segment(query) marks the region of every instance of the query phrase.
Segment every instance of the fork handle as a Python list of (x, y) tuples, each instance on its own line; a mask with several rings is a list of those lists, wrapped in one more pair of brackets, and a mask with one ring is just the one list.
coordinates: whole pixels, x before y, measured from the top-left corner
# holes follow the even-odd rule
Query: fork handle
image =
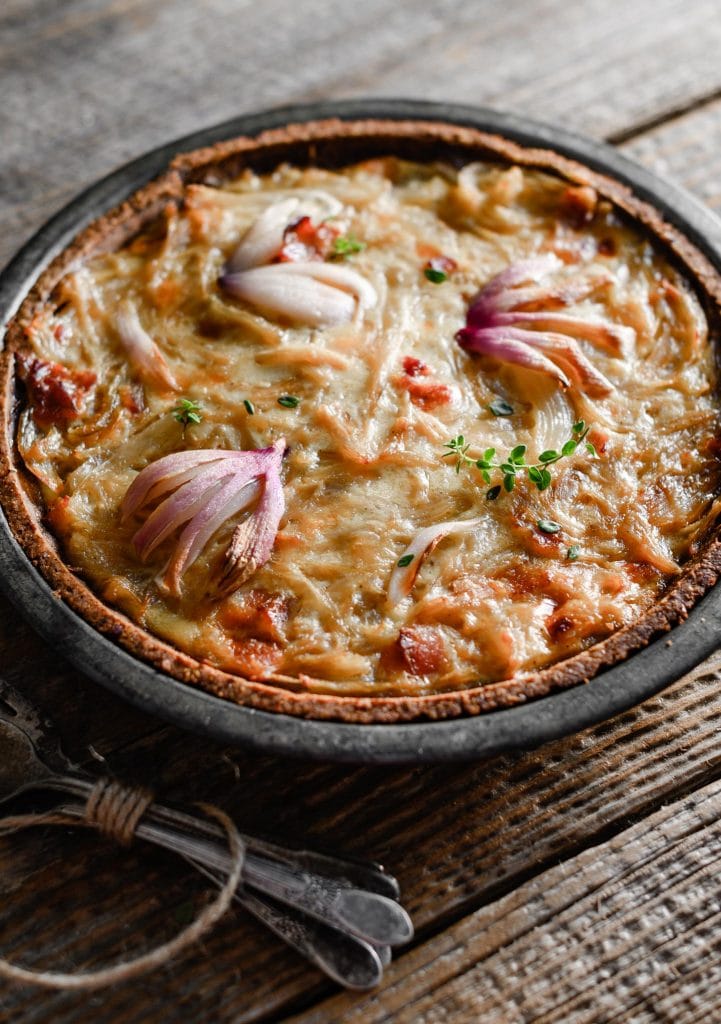
[[(339, 930), (349, 933), (374, 945), (392, 946), (407, 942), (414, 932), (410, 920), (404, 908), (386, 896), (365, 890), (277, 861), (259, 856), (251, 850), (247, 850), (243, 868), (243, 882), (265, 894)], [(139, 836), (202, 863), (223, 877), (227, 876), (230, 866), (230, 859), (226, 850), (216, 842), (188, 834), (152, 820), (152, 807), (135, 830)]]
[[(322, 923), (291, 907), (284, 907), (267, 896), (241, 886), (234, 894), (234, 900), (333, 980), (347, 988), (364, 992), (377, 986), (382, 979), (383, 967), (388, 958), (386, 949), (377, 949), (369, 943), (355, 936)], [(180, 855), (203, 874), (217, 884), (222, 884), (225, 874), (215, 864), (212, 844), (197, 841), (169, 829), (145, 822), (139, 822), (135, 835)], [(58, 811), (81, 820), (86, 815), (83, 803), (71, 803), (60, 806)], [(206, 860), (209, 852), (211, 864)]]
[[(292, 852), (286, 850), (282, 860), (256, 853), (251, 842), (248, 846), (243, 868), (243, 881), (263, 893), (341, 931), (349, 933), (376, 946), (395, 946), (409, 941), (413, 934), (413, 926), (407, 913), (401, 905), (387, 896), (357, 887), (342, 878), (333, 878), (307, 871), (301, 863), (295, 863)], [(218, 841), (196, 834), (205, 831), (201, 820), (158, 804), (151, 804), (137, 825), (136, 832), (139, 836), (202, 864), (226, 877), (230, 869), (230, 860), (227, 851)], [(93, 788), (93, 784), (81, 776), (67, 776), (54, 778), (51, 785), (84, 799)]]

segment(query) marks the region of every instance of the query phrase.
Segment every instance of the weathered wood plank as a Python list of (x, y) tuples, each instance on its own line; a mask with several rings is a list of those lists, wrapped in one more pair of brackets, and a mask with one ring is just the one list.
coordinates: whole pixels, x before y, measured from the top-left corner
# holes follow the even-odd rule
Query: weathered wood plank
[[(391, 967), (381, 991), (366, 997), (341, 995), (291, 1019), (296, 1024), (442, 1024), (475, 1024), (480, 1020), (569, 1024), (604, 1024), (611, 1021), (671, 1020), (693, 1019), (700, 1008), (708, 1021), (721, 1015), (721, 989), (712, 990), (709, 976), (718, 977), (718, 955), (721, 950), (721, 899), (718, 886), (718, 868), (721, 857), (721, 782), (716, 782), (611, 839), (543, 873), (504, 898), (468, 916)], [(696, 997), (698, 975), (704, 978), (702, 1006)]]
[(61, 728), (68, 755), (81, 762), (91, 757), (89, 745), (101, 755), (107, 749), (114, 748), (158, 730), (158, 721), (137, 711), (97, 686), (66, 662), (62, 654), (40, 639), (20, 617), (8, 600), (0, 596), (0, 676), (23, 691), (45, 711)]
[(602, 137), (693, 103), (721, 88), (721, 67), (716, 58), (721, 42), (721, 20), (715, 0), (655, 0), (630, 4), (620, 0), (588, 0), (570, 5), (563, 0), (521, 0), (509, 5), (441, 0), (429, 5), (422, 0), (367, 0), (362, 4), (332, 4), (325, 0), (307, 2), (211, 0), (199, 5), (178, 0), (72, 0), (60, 5), (38, 0), (3, 5), (0, 14), (0, 134), (4, 143), (0, 152), (0, 264), (55, 209), (79, 189), (126, 160), (171, 138), (246, 111), (304, 99), (392, 94), (494, 105), (562, 123)]
[(669, 123), (658, 127), (625, 144), (622, 148), (629, 155), (662, 176), (673, 178), (677, 180), (715, 211), (721, 210), (721, 101), (715, 101)]
[[(179, 800), (212, 799), (229, 808), (245, 827), (296, 838), (385, 860), (397, 872), (420, 934), (477, 907), (541, 869), (648, 812), (680, 791), (721, 773), (719, 656), (707, 667), (636, 710), (572, 738), (529, 752), (470, 766), (388, 769), (306, 766), (291, 769), (281, 762), (222, 753), (202, 740), (179, 738), (174, 729), (131, 746), (109, 760), (114, 769), (142, 778), (155, 777), (165, 793)], [(22, 842), (26, 854), (18, 861), (18, 841), (0, 846), (0, 875), (12, 888), (12, 901), (2, 915), (2, 946), (37, 959), (56, 958), (87, 966), (119, 954), (136, 920), (142, 936), (165, 934), (171, 909), (186, 903), (187, 870), (164, 858), (97, 852), (90, 839), (50, 834)], [(190, 976), (198, 990), (197, 1005), (209, 1019), (253, 1020), (276, 1014), (302, 996), (322, 991), (318, 976), (240, 915), (222, 924), (201, 954), (191, 954), (155, 981), (144, 1010), (148, 1020), (164, 1020), (167, 1007), (184, 998)], [(53, 1010), (55, 1020), (71, 1019), (81, 1002), (74, 996), (45, 996), (15, 988), (5, 996), (15, 1021), (32, 1021), (39, 1004)], [(126, 991), (97, 995), (105, 1020), (121, 1020)], [(77, 935), (57, 935), (62, 905), (76, 905)], [(124, 889), (113, 887), (112, 872), (123, 871)], [(74, 852), (78, 860), (69, 878), (66, 864)]]

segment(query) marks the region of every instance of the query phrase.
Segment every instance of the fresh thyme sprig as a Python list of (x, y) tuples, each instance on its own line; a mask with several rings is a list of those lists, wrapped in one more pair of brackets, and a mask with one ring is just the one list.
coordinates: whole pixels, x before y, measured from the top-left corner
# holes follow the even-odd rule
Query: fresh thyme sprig
[(200, 412), (200, 405), (197, 401), (186, 398), (181, 398), (176, 407), (172, 410), (175, 420), (182, 424), (184, 431), (191, 424), (200, 424), (202, 419)]
[(449, 450), (443, 453), (444, 458), (455, 457), (455, 470), (457, 474), (466, 466), (477, 468), (486, 484), (492, 485), (492, 473), (495, 469), (502, 474), (502, 484), (495, 484), (485, 493), (488, 500), (496, 500), (504, 488), (508, 492), (513, 491), (519, 474), (526, 473), (529, 480), (540, 491), (547, 489), (552, 479), (550, 466), (564, 458), (571, 457), (581, 444), (592, 458), (598, 455), (593, 444), (586, 439), (590, 429), (582, 419), (573, 424), (570, 436), (560, 450), (548, 449), (539, 454), (538, 462), (529, 464), (525, 459), (527, 449), (526, 445), (521, 444), (514, 447), (503, 461), (495, 461), (497, 453), (495, 448), (488, 448), (480, 459), (475, 459), (466, 454), (471, 447), (463, 435), (458, 435), (443, 446)]

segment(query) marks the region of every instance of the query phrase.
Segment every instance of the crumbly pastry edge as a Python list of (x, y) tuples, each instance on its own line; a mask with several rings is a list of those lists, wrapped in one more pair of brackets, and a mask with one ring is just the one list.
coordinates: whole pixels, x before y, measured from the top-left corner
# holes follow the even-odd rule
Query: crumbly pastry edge
[(480, 130), (437, 122), (331, 119), (292, 125), (226, 141), (176, 157), (164, 173), (84, 229), (45, 269), (8, 325), (0, 361), (0, 503), (17, 542), (56, 595), (98, 631), (136, 657), (173, 678), (239, 704), (261, 710), (309, 718), (361, 723), (451, 719), (508, 707), (589, 681), (603, 669), (618, 663), (687, 617), (689, 610), (721, 575), (721, 530), (715, 525), (700, 551), (658, 601), (633, 624), (620, 629), (588, 649), (548, 667), (507, 680), (451, 692), (416, 696), (339, 696), (313, 693), (303, 688), (303, 680), (289, 679), (285, 685), (250, 680), (203, 663), (162, 641), (101, 600), (65, 563), (53, 538), (42, 526), (43, 507), (36, 503), (14, 441), (16, 414), (15, 353), (28, 349), (24, 331), (64, 275), (89, 258), (118, 248), (161, 212), (165, 204), (181, 202), (186, 184), (213, 176), (212, 185), (235, 177), (261, 153), (265, 167), (300, 159), (313, 163), (320, 148), (322, 164), (347, 164), (374, 155), (387, 143), (386, 153), (416, 147), (430, 155), (436, 146), (456, 151), (467, 161), (495, 156), (512, 163), (552, 171), (573, 184), (590, 185), (668, 247), (690, 277), (700, 287), (714, 316), (721, 320), (721, 276), (701, 252), (651, 205), (637, 198), (628, 186), (550, 150), (526, 147)]

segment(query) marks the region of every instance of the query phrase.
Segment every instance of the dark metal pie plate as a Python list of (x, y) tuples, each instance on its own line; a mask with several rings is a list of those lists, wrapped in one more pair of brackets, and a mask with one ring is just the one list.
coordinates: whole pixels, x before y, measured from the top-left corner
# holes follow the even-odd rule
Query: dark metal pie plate
[[(349, 724), (270, 713), (232, 704), (163, 675), (97, 632), (56, 596), (18, 545), (0, 511), (0, 587), (43, 637), (87, 675), (138, 707), (189, 730), (250, 749), (285, 756), (361, 762), (390, 763), (475, 759), (511, 749), (531, 747), (594, 724), (626, 709), (666, 687), (709, 655), (721, 641), (721, 588), (713, 588), (692, 610), (687, 620), (623, 662), (598, 675), (589, 683), (504, 710), (445, 721), (398, 724)], [(717, 268), (721, 269), (721, 222), (682, 189), (660, 180), (601, 143), (516, 116), (473, 107), (407, 101), (384, 100), (326, 103), (288, 107), (238, 118), (169, 143), (119, 169), (78, 196), (35, 235), (0, 276), (0, 315), (3, 324), (13, 315), (36, 277), (82, 228), (160, 173), (175, 155), (242, 134), (251, 135), (286, 124), (327, 118), (444, 121), (495, 133), (525, 145), (553, 149), (627, 185), (686, 235)]]

